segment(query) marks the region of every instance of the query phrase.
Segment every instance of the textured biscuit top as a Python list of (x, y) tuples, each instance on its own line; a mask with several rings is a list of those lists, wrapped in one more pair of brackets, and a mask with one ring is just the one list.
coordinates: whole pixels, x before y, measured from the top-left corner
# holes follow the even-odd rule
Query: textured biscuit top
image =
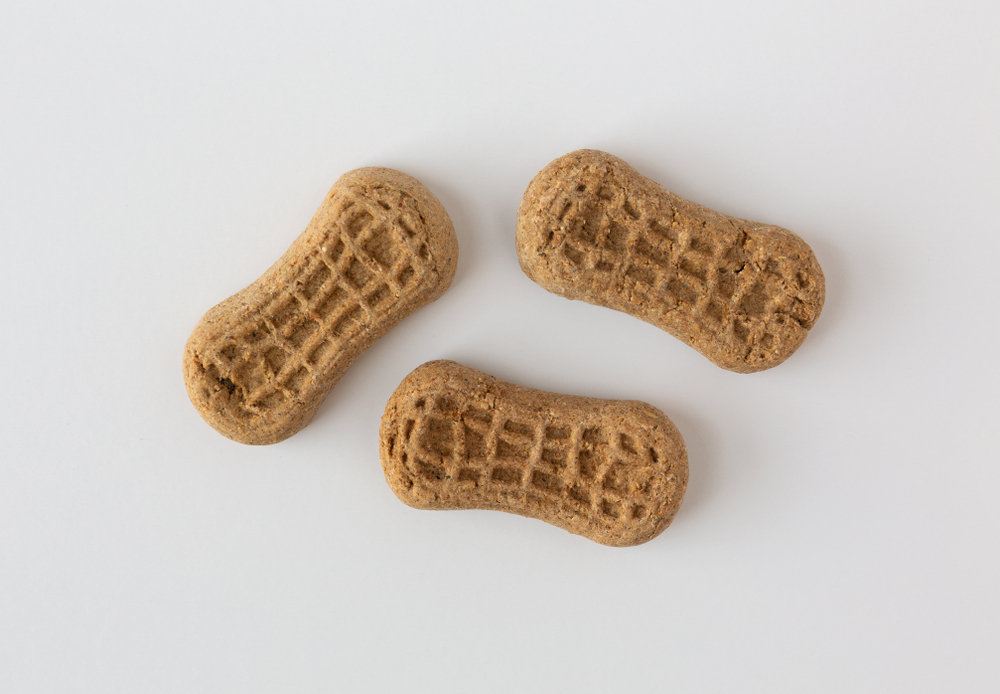
[(825, 295), (824, 275), (808, 244), (787, 229), (726, 216), (679, 197), (644, 176), (617, 157), (595, 150), (578, 150), (552, 161), (530, 183), (518, 211), (516, 242), (519, 262), (526, 275), (552, 293), (629, 313), (674, 335), (725, 369), (746, 374), (777, 366), (797, 349), (820, 314)]
[(655, 407), (639, 401), (607, 400), (551, 393), (515, 385), (451, 361), (435, 361), (420, 366), (404, 379), (387, 403), (380, 428), (380, 457), (387, 482), (402, 502), (419, 509), (492, 509), (536, 518), (609, 546), (631, 546), (651, 540), (667, 527), (680, 507), (689, 475), (684, 441), (671, 421)]
[(305, 426), (346, 370), (368, 347), (411, 312), (439, 297), (454, 280), (459, 248), (452, 223), (439, 201), (418, 180), (390, 168), (372, 167), (349, 171), (334, 184), (308, 226), (285, 254), (253, 284), (208, 311), (196, 326), (185, 347), (184, 375), (190, 399), (204, 419), (225, 436), (247, 444), (269, 444), (285, 439)]

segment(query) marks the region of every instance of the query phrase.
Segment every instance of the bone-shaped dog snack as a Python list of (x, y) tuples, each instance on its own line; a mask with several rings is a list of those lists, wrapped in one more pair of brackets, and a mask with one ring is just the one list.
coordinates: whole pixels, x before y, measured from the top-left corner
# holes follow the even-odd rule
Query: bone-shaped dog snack
[(448, 360), (424, 363), (405, 378), (387, 402), (380, 428), (380, 458), (388, 485), (403, 502), (418, 509), (494, 509), (539, 519), (608, 546), (638, 545), (657, 536), (670, 524), (682, 501), (689, 473), (685, 445), (674, 424), (659, 410), (640, 401), (606, 400), (558, 394), (517, 386)]
[(381, 336), (412, 312), (439, 297), (454, 279), (459, 249), (452, 223), (439, 201), (416, 179), (388, 168), (361, 168), (345, 174), (333, 186), (307, 228), (278, 261), (253, 284), (208, 311), (193, 330), (185, 349), (183, 368), (189, 397), (204, 420), (227, 437), (246, 444), (269, 444), (283, 440), (305, 427), (350, 365)]
[(800, 346), (820, 314), (825, 296), (824, 275), (810, 247), (793, 233), (779, 227), (729, 217), (686, 200), (646, 178), (621, 159), (597, 150), (579, 150), (554, 160), (533, 179), (523, 197), (517, 217), (516, 244), (520, 265), (527, 276), (552, 293), (625, 312), (663, 329), (688, 344), (722, 368), (741, 373), (761, 371), (780, 364)]

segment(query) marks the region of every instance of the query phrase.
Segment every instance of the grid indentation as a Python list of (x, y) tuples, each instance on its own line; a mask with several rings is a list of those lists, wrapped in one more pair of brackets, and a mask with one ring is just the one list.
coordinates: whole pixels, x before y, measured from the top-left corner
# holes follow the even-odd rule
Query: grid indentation
[(380, 188), (374, 198), (364, 197), (352, 191), (339, 191), (333, 218), (296, 261), (279, 288), (264, 304), (256, 307), (236, 329), (219, 336), (202, 348), (203, 366), (212, 379), (241, 392), (239, 416), (249, 417), (271, 411), (300, 396), (345, 349), (355, 333), (378, 324), (385, 314), (419, 288), (430, 266), (426, 251), (426, 225), (399, 191)]
[[(750, 263), (746, 246), (748, 235), (732, 225), (712, 224), (683, 215), (673, 208), (660, 208), (654, 216), (649, 207), (638, 208), (629, 198), (628, 193), (610, 174), (606, 179), (577, 186), (575, 190), (553, 200), (553, 211), (558, 210), (558, 225), (565, 231), (554, 250), (569, 264), (580, 270), (589, 271), (600, 286), (626, 286), (661, 306), (664, 313), (683, 307), (704, 330), (728, 333), (744, 344), (766, 343), (769, 339), (767, 318), (778, 311), (782, 298), (771, 290), (757, 263)], [(782, 277), (775, 261), (766, 258), (762, 266), (774, 268), (772, 273)]]
[(472, 494), (481, 501), (512, 503), (529, 513), (549, 510), (612, 525), (626, 525), (646, 519), (671, 465), (667, 451), (633, 432), (616, 431), (605, 426), (578, 421), (556, 422), (510, 415), (501, 403), (491, 410), (482, 410), (463, 403), (452, 393), (426, 394), (403, 411), (392, 434), (391, 458), (402, 473), (409, 489), (418, 484), (422, 490), (443, 497)]

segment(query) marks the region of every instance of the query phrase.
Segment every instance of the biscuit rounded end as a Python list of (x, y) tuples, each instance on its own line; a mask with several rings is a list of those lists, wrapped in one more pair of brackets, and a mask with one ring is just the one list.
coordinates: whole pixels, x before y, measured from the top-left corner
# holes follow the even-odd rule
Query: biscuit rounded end
[(185, 347), (183, 363), (183, 375), (189, 399), (203, 419), (220, 434), (236, 442), (248, 445), (268, 445), (281, 442), (304, 428), (313, 418), (322, 399), (312, 403), (286, 402), (284, 394), (279, 392), (282, 407), (276, 408), (273, 403), (262, 400), (251, 402), (252, 394), (244, 380), (222, 369), (211, 355), (217, 351), (218, 328), (224, 329), (224, 320), (232, 303), (231, 298), (209, 311), (192, 333)]
[[(459, 246), (453, 223), (441, 202), (416, 178), (400, 171), (385, 167), (363, 167), (345, 173), (334, 185), (328, 195), (328, 200), (341, 188), (352, 188), (361, 191), (373, 191), (386, 188), (402, 192), (405, 196), (403, 204), (410, 203), (421, 222), (426, 223), (426, 258), (438, 277), (433, 290), (426, 295), (426, 304), (435, 301), (450, 287), (456, 275), (459, 256)], [(421, 254), (419, 246), (416, 253)]]

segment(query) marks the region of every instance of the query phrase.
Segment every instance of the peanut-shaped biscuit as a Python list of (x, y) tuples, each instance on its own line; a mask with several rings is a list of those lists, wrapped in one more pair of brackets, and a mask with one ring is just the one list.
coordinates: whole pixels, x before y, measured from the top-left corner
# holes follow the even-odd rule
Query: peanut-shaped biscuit
[(606, 400), (558, 394), (517, 386), (448, 360), (424, 363), (405, 378), (388, 401), (380, 426), (380, 457), (387, 482), (402, 502), (419, 509), (493, 509), (539, 519), (609, 546), (634, 546), (656, 537), (670, 524), (682, 501), (689, 473), (685, 445), (673, 423), (660, 410), (640, 401)]
[(185, 349), (183, 369), (189, 397), (203, 418), (219, 432), (240, 443), (271, 444), (285, 439), (306, 426), (350, 365), (381, 336), (413, 311), (438, 298), (454, 280), (459, 250), (452, 223), (439, 201), (416, 179), (392, 169), (374, 167), (354, 170), (337, 180), (308, 226), (285, 254), (253, 284), (208, 311), (193, 330)]
[(761, 371), (780, 364), (797, 349), (820, 314), (825, 295), (824, 275), (810, 247), (793, 233), (779, 227), (729, 217), (679, 197), (639, 173), (621, 159), (597, 150), (579, 150), (554, 160), (532, 180), (522, 200), (517, 217), (516, 242), (520, 267), (529, 278), (555, 294), (622, 311), (663, 329), (688, 344), (722, 368), (741, 373)]

